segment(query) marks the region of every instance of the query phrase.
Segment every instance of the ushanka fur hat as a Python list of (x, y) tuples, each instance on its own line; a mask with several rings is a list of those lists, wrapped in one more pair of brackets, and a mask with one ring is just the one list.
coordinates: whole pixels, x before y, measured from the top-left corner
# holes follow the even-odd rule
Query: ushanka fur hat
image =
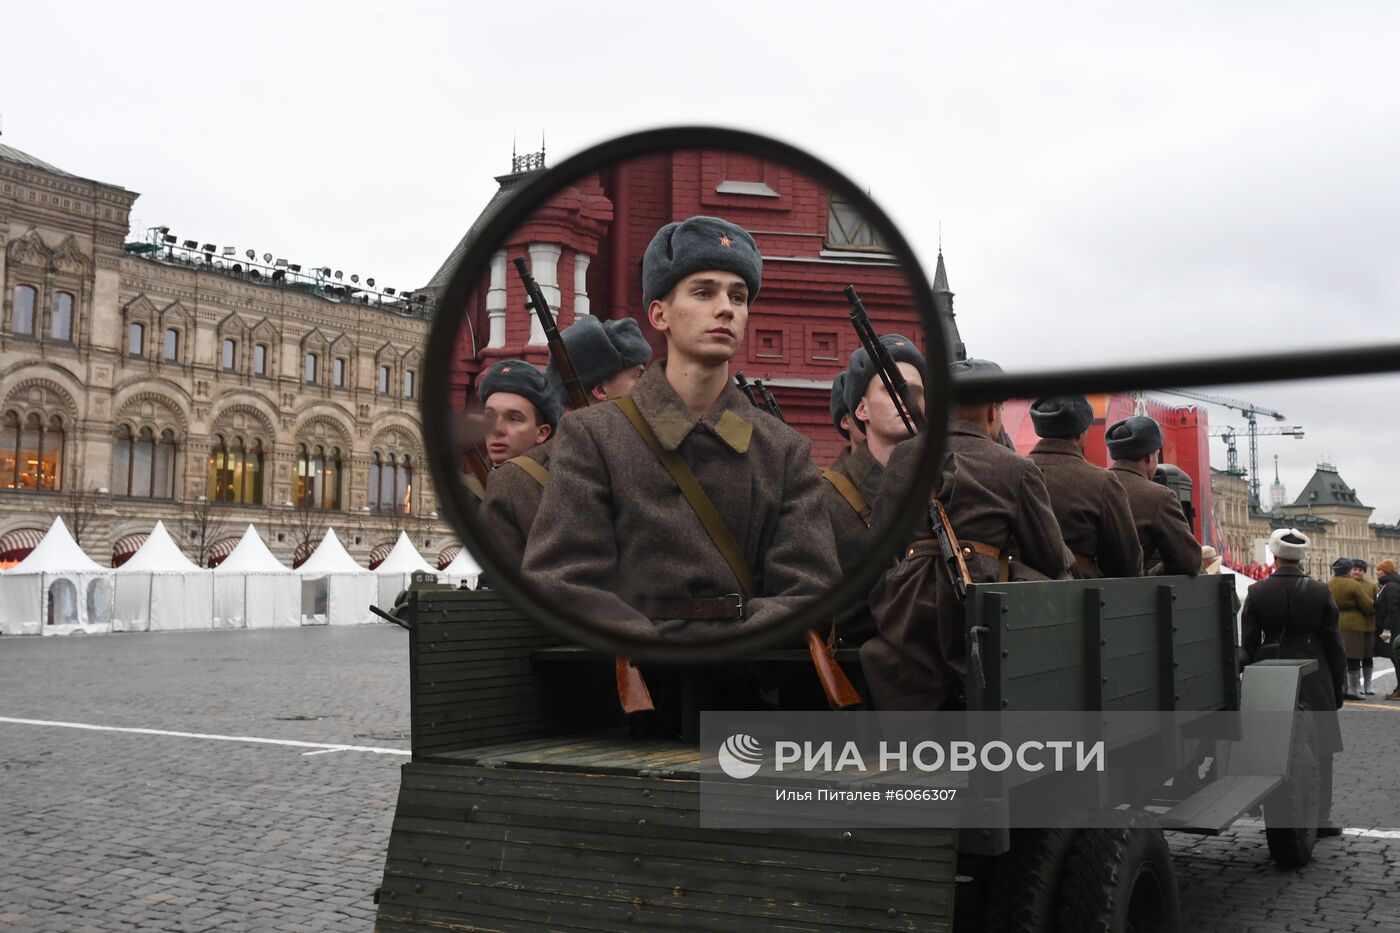
[[(877, 367), (864, 348), (860, 347), (853, 352), (846, 371), (845, 398), (847, 409), (853, 416), (860, 402), (864, 397), (872, 380), (876, 378)], [(887, 334), (880, 337), (880, 341), (888, 350), (892, 359), (897, 363), (907, 363), (912, 365), (922, 374), (926, 373), (926, 358), (910, 338), (897, 334)]]
[(507, 359), (499, 361), (488, 368), (479, 381), (478, 392), (481, 402), (485, 403), (490, 396), (498, 392), (512, 393), (523, 397), (535, 405), (540, 421), (555, 429), (562, 414), (562, 407), (557, 394), (549, 386), (545, 376), (541, 371), (527, 361), (518, 359)]
[(1297, 529), (1291, 528), (1282, 528), (1274, 531), (1269, 540), (1269, 549), (1277, 559), (1299, 561), (1304, 560), (1311, 543), (1309, 537)]
[(1030, 415), (1036, 434), (1043, 438), (1068, 438), (1076, 436), (1087, 430), (1094, 420), (1094, 411), (1087, 399), (1082, 395), (1047, 396), (1036, 400), (1030, 406)]
[(842, 371), (833, 379), (830, 400), (830, 412), (833, 424), (842, 437), (849, 440), (850, 434), (841, 424), (843, 418), (851, 413), (845, 398), (845, 389), (847, 382), (847, 371)]
[[(620, 372), (634, 366), (648, 363), (652, 355), (652, 349), (633, 318), (621, 318), (604, 323), (590, 315), (579, 318), (560, 334), (583, 389), (587, 391)], [(552, 357), (546, 370), (546, 378), (552, 391), (557, 393), (562, 404), (567, 403), (563, 382)]]
[(662, 299), (683, 279), (692, 274), (708, 270), (728, 271), (743, 278), (748, 287), (747, 303), (752, 305), (761, 286), (762, 258), (754, 239), (747, 231), (724, 219), (710, 216), (694, 216), (682, 221), (669, 223), (657, 231), (644, 253), (642, 270), (643, 308), (649, 308), (652, 301)]
[(1105, 442), (1109, 455), (1115, 460), (1135, 460), (1145, 457), (1162, 449), (1164, 441), (1160, 427), (1151, 417), (1136, 415), (1117, 422), (1108, 428), (1105, 434)]

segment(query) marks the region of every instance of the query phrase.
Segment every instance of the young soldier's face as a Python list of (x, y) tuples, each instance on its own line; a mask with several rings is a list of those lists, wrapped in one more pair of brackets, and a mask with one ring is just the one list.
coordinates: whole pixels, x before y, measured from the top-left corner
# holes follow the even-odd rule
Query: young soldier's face
[(727, 363), (737, 352), (745, 336), (748, 311), (748, 286), (739, 275), (718, 270), (709, 270), (692, 274), (681, 280), (667, 297), (653, 301), (648, 312), (651, 325), (666, 335), (669, 355), (679, 355), (693, 361), (713, 365)]
[[(871, 380), (864, 397), (857, 407), (857, 417), (867, 422), (867, 432), (886, 440), (900, 440), (909, 436), (893, 400), (879, 376)], [(911, 388), (918, 396), (920, 411), (924, 405), (924, 392), (923, 377), (917, 368), (910, 363), (898, 362), (897, 367)]]
[(551, 426), (539, 422), (537, 410), (532, 402), (520, 395), (506, 392), (495, 392), (487, 400), (484, 406), (491, 427), (486, 439), (487, 454), (494, 466), (522, 454), (544, 442), (550, 436)]
[(597, 401), (607, 401), (611, 399), (620, 398), (628, 394), (632, 387), (645, 371), (645, 365), (639, 365), (623, 370), (604, 380), (592, 389), (591, 393)]
[(1353, 567), (1350, 572), (1351, 578), (1359, 581), (1365, 579), (1365, 571), (1357, 567)]

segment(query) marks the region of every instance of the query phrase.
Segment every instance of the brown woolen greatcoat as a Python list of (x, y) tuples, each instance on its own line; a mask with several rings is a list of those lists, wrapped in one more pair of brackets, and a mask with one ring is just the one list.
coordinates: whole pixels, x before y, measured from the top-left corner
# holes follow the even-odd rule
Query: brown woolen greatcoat
[[(665, 633), (731, 626), (735, 622), (650, 619), (639, 609), (647, 600), (719, 597), (739, 591), (737, 579), (666, 469), (617, 404), (599, 404), (564, 417), (551, 452), (551, 472), (525, 552), (523, 570), (550, 599), (600, 622), (641, 631)], [(650, 366), (629, 394), (663, 445), (681, 453), (737, 543), (754, 577), (755, 595), (749, 604), (748, 624), (756, 625), (786, 614), (826, 592), (839, 572), (829, 522), (821, 497), (824, 483), (811, 459), (810, 443), (786, 424), (755, 408), (737, 388), (729, 383), (704, 418), (696, 420), (669, 384), (664, 364)]]
[[(871, 608), (880, 633), (861, 647), (861, 662), (876, 708), (891, 710), (936, 710), (957, 697), (967, 668), (963, 608), (953, 594), (938, 546), (927, 542), (934, 536), (927, 510), (921, 510), (913, 537), (898, 565), (885, 573), (871, 593)], [(1011, 555), (1010, 573), (1013, 580), (1066, 579), (1072, 559), (1065, 545), (1038, 467), (990, 438), (977, 424), (955, 421), (948, 430), (946, 458), (934, 485), (960, 541), (977, 541)], [(889, 461), (875, 512), (875, 527), (885, 527), (902, 506), (903, 491), (909, 488), (922, 449), (920, 438), (898, 444)], [(973, 583), (999, 580), (999, 561), (975, 552), (965, 559)]]
[(1176, 494), (1168, 488), (1145, 477), (1130, 462), (1117, 461), (1108, 472), (1121, 483), (1127, 495), (1145, 561), (1150, 560), (1155, 550), (1161, 562), (1147, 568), (1147, 574), (1197, 574), (1201, 568), (1201, 547), (1191, 530)]
[[(521, 564), (527, 540), (545, 488), (522, 467), (508, 460), (492, 471), (481, 502), (478, 515), (488, 534), (491, 542), (506, 563), (518, 569)], [(551, 442), (547, 441), (522, 454), (548, 470)]]
[(1339, 610), (1340, 628), (1347, 658), (1354, 660), (1365, 660), (1371, 658), (1375, 624), (1374, 591), (1369, 581), (1356, 580), (1348, 576), (1332, 576), (1326, 584)]
[[(871, 529), (836, 487), (823, 477), (822, 492), (833, 534), (838, 562), (843, 576), (854, 570), (868, 553), (874, 541)], [(872, 510), (882, 484), (884, 469), (864, 445), (860, 445), (854, 453), (846, 452), (828, 468), (845, 476), (860, 492)], [(845, 644), (859, 644), (874, 634), (874, 624), (863, 599), (858, 606), (838, 615), (838, 631)]]
[(1066, 544), (1074, 554), (1090, 559), (1094, 566), (1087, 567), (1077, 562), (1070, 569), (1075, 578), (1130, 577), (1143, 575), (1143, 554), (1127, 496), (1121, 484), (1104, 469), (1089, 462), (1074, 441), (1062, 438), (1043, 438), (1030, 453), (1029, 458), (1040, 469), (1048, 491), (1051, 504)]
[(1299, 696), (1317, 716), (1321, 751), (1336, 753), (1342, 750), (1342, 735), (1335, 711), (1342, 706), (1342, 687), (1346, 672), (1346, 661), (1338, 620), (1338, 609), (1328, 585), (1309, 579), (1296, 567), (1281, 566), (1273, 575), (1249, 587), (1241, 618), (1241, 646), (1251, 662), (1258, 659), (1264, 644), (1283, 641), (1283, 650), (1272, 656), (1288, 658), (1314, 657), (1320, 666), (1317, 671), (1304, 677)]

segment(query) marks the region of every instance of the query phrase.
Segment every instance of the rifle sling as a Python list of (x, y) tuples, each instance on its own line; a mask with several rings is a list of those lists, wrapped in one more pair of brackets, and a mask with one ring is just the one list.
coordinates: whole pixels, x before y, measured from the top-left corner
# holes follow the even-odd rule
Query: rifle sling
[(843, 474), (829, 468), (824, 468), (820, 471), (823, 478), (831, 484), (858, 516), (868, 528), (872, 517), (872, 510), (868, 502), (851, 480)]
[(521, 455), (506, 461), (521, 468), (542, 487), (546, 485), (549, 475), (548, 469), (528, 456)]
[(735, 576), (744, 597), (748, 598), (754, 591), (752, 575), (736, 541), (695, 476), (678, 452), (664, 447), (630, 396), (624, 396), (614, 401), (675, 480), (683, 495)]

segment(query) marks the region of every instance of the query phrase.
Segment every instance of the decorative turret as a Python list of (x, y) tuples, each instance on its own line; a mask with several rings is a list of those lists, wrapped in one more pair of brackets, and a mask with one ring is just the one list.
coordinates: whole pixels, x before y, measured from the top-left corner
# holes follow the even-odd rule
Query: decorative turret
[(935, 309), (943, 320), (950, 350), (955, 360), (963, 360), (967, 358), (967, 352), (958, 330), (953, 309), (953, 300), (954, 296), (949, 287), (943, 254), (940, 246), (932, 288)]
[(1286, 493), (1285, 487), (1281, 482), (1279, 474), (1279, 456), (1274, 454), (1275, 472), (1275, 478), (1273, 482), (1270, 486), (1269, 492), (1270, 510), (1277, 509), (1287, 504)]

